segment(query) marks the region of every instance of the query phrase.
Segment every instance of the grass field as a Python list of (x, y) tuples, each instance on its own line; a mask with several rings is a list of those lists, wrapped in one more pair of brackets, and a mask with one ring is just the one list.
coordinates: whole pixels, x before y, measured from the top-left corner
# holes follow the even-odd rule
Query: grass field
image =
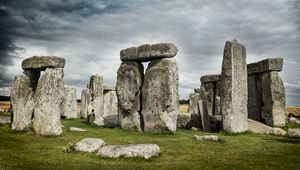
[[(33, 131), (23, 132), (13, 132), (8, 125), (4, 125), (0, 126), (0, 169), (297, 169), (300, 165), (300, 139), (292, 139), (285, 137), (280, 137), (269, 135), (262, 135), (247, 133), (236, 135), (221, 133), (216, 134), (222, 137), (226, 142), (202, 142), (194, 140), (192, 135), (203, 135), (208, 133), (197, 131), (178, 129), (175, 135), (169, 134), (162, 134), (142, 133), (131, 131), (127, 131), (117, 128), (111, 129), (92, 126), (82, 122), (82, 118), (72, 120), (63, 120), (64, 132), (61, 136), (55, 137), (43, 137), (36, 135)], [(70, 142), (76, 142), (86, 137), (102, 138), (106, 143), (106, 145), (115, 144), (154, 143), (159, 145), (161, 149), (161, 156), (149, 160), (124, 158), (116, 159), (102, 159), (97, 157), (95, 153), (85, 153), (73, 152), (69, 153), (63, 152), (63, 147)], [(71, 132), (67, 130), (70, 126), (85, 128), (90, 132)], [(288, 126), (299, 127), (299, 125), (290, 125)]]

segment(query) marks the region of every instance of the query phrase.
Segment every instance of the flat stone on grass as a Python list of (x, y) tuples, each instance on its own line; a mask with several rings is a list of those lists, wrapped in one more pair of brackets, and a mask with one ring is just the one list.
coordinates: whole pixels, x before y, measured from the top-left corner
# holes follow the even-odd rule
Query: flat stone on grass
[(158, 145), (154, 144), (131, 144), (127, 145), (113, 145), (105, 146), (100, 149), (97, 154), (98, 155), (101, 157), (115, 158), (124, 157), (128, 158), (131, 157), (141, 157), (147, 159), (148, 159), (155, 156), (159, 156), (160, 152), (160, 149)]
[(300, 128), (295, 128), (291, 129), (288, 129), (287, 136), (290, 137), (295, 137), (299, 138), (300, 136)]
[(75, 148), (76, 151), (87, 152), (94, 152), (98, 150), (104, 146), (105, 144), (105, 143), (102, 139), (92, 138), (86, 138), (76, 143)]
[(75, 127), (70, 127), (69, 130), (70, 131), (84, 132), (88, 131), (89, 130)]
[(221, 140), (218, 136), (214, 135), (206, 135), (202, 136), (194, 135), (194, 138), (199, 141), (221, 141)]

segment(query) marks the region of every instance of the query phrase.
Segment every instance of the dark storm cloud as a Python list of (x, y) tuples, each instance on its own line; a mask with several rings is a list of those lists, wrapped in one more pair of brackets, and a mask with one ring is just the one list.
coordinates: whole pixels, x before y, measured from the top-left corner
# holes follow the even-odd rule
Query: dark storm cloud
[[(65, 83), (81, 89), (85, 87), (91, 74), (103, 74), (105, 83), (115, 84), (117, 68), (120, 64), (119, 53), (121, 49), (146, 43), (172, 42), (178, 46), (179, 50), (176, 60), (178, 61), (180, 78), (179, 86), (180, 98), (186, 98), (196, 88), (200, 86), (199, 78), (205, 74), (220, 73), (221, 69), (223, 50), (225, 41), (236, 39), (246, 46), (248, 63), (271, 57), (284, 57), (284, 67), (281, 75), (285, 83), (288, 104), (300, 104), (299, 98), (300, 80), (300, 4), (299, 0), (254, 0), (250, 1), (244, 0), (215, 1), (203, 0), (172, 1), (162, 0), (135, 0), (125, 1), (91, 0), (87, 1), (81, 0), (65, 1), (61, 0), (47, 1), (32, 0), (28, 1), (7, 0), (2, 7), (9, 15), (4, 23), (8, 26), (3, 35), (8, 37), (10, 41), (1, 41), (11, 45), (11, 53), (17, 46), (24, 47), (27, 51), (19, 53), (20, 58), (6, 57), (5, 76), (1, 71), (0, 86), (4, 86), (3, 80), (7, 79), (6, 84), (10, 82), (14, 75), (21, 73), (20, 64), (22, 59), (35, 55), (56, 55), (64, 57), (67, 62), (65, 68)], [(4, 50), (6, 54), (10, 50)]]

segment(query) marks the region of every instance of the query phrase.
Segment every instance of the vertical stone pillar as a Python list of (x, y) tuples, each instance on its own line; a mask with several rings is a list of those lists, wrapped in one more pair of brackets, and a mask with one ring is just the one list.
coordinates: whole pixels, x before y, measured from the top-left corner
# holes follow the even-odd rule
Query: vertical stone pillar
[(152, 60), (148, 67), (146, 71), (145, 76), (144, 82), (142, 90), (143, 94), (143, 108), (142, 113), (144, 117), (144, 132), (168, 132), (175, 133), (176, 131), (177, 114), (179, 113), (179, 106), (178, 83), (178, 67), (176, 61), (172, 58), (166, 58), (164, 59), (160, 59)]
[(199, 114), (200, 114), (199, 111), (198, 102), (200, 99), (199, 93), (191, 93), (189, 96), (189, 107), (188, 107), (190, 115), (191, 115), (191, 118), (189, 122), (189, 126), (192, 127), (200, 128), (201, 126), (201, 124)]
[(93, 123), (100, 126), (104, 125), (103, 118), (103, 78), (101, 75), (97, 75), (97, 74), (91, 76), (89, 85), (90, 87), (91, 103), (91, 107), (89, 107), (93, 109), (87, 114), (89, 115), (94, 113), (95, 119)]
[(64, 94), (63, 69), (61, 68), (47, 68), (46, 70), (38, 82), (35, 95), (35, 104), (34, 121), (33, 126), (36, 133), (42, 135), (48, 136), (49, 135), (59, 135), (62, 133), (60, 117), (61, 111), (62, 106), (64, 98)]
[(119, 123), (121, 128), (129, 130), (136, 130), (141, 131), (143, 127), (140, 126), (143, 125), (143, 118), (141, 115), (141, 86), (142, 88), (144, 74), (143, 73), (143, 66), (141, 63), (132, 61), (123, 61), (118, 70), (117, 76), (117, 80), (116, 89), (118, 101), (119, 109)]
[(103, 112), (104, 126), (107, 127), (114, 127), (118, 126), (119, 122), (118, 121), (118, 109), (117, 102), (116, 97), (117, 99), (116, 93), (115, 86), (112, 86), (104, 85), (103, 103)]
[(200, 116), (201, 126), (203, 131), (210, 131), (211, 129), (210, 121), (210, 117), (209, 113), (211, 113), (210, 101), (208, 101), (207, 95), (208, 95), (205, 90), (204, 87), (201, 87), (199, 91), (200, 100), (198, 102), (199, 112)]
[(285, 126), (286, 121), (285, 118), (285, 91), (282, 79), (280, 77), (277, 71), (270, 71), (272, 72), (267, 72), (262, 74), (261, 76), (262, 82), (262, 96), (263, 100), (262, 113), (262, 117), (265, 121), (266, 124), (270, 126), (278, 126), (280, 127)]
[(24, 71), (24, 74), (16, 76), (14, 80), (13, 85), (11, 91), (11, 102), (13, 110), (14, 116), (13, 114), (12, 130), (15, 130), (20, 131), (29, 129), (31, 125), (33, 116), (34, 108), (34, 91), (36, 87), (37, 84), (36, 79), (38, 80), (39, 76), (39, 74), (35, 74), (30, 71)]
[(61, 116), (66, 118), (68, 119), (77, 118), (77, 104), (76, 89), (74, 88), (69, 87), (65, 87), (64, 90), (64, 95), (63, 110)]
[(90, 100), (90, 96), (89, 89), (84, 89), (82, 90), (81, 99), (80, 114), (82, 118), (87, 118), (88, 108), (88, 104)]
[(248, 92), (247, 89), (247, 73), (246, 54), (246, 50), (244, 45), (240, 44), (235, 40), (231, 41), (233, 42), (228, 41), (226, 42), (224, 50), (222, 69), (220, 90), (221, 108), (223, 123), (223, 129), (229, 132), (236, 133), (243, 132), (248, 130), (248, 125), (247, 116), (248, 118), (247, 109)]

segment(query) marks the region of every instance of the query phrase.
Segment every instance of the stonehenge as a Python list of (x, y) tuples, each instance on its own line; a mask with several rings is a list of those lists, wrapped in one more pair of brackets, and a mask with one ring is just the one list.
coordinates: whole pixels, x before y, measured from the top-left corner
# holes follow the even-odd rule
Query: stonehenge
[[(119, 120), (121, 128), (125, 129), (159, 133), (175, 133), (176, 131), (177, 117), (179, 110), (178, 79), (178, 67), (176, 62), (173, 58), (177, 53), (178, 49), (174, 44), (168, 43), (160, 43), (151, 45), (147, 44), (136, 47), (131, 47), (120, 51), (120, 58), (122, 62), (119, 68), (117, 78), (117, 87), (116, 87), (118, 99), (119, 111)], [(146, 62), (150, 62), (144, 74), (144, 69), (141, 62)]]
[(61, 113), (61, 116), (68, 119), (73, 118), (77, 118), (77, 104), (76, 89), (74, 88), (69, 87), (65, 87), (64, 90), (64, 94), (63, 109)]
[[(19, 131), (26, 130), (32, 127), (37, 134), (45, 136), (59, 135), (62, 133), (61, 122), (61, 115), (72, 114), (72, 118), (75, 112), (68, 112), (72, 109), (76, 108), (76, 91), (74, 94), (74, 90), (66, 90), (69, 88), (65, 88), (63, 78), (64, 74), (63, 69), (65, 65), (65, 59), (60, 57), (50, 56), (33, 56), (22, 61), (22, 67), (24, 71), (22, 75), (16, 75), (11, 92), (11, 100), (13, 111), (14, 109), (13, 116), (12, 129)], [(75, 97), (75, 103), (73, 100)], [(76, 116), (76, 109), (75, 114)]]
[[(278, 72), (282, 71), (283, 60), (280, 58), (269, 58), (258, 62), (252, 63), (246, 65), (245, 56), (246, 54), (245, 49), (246, 48), (235, 40), (231, 42), (226, 42), (223, 59), (222, 74), (213, 74), (200, 77), (201, 87), (194, 90), (199, 93), (203, 90), (198, 102), (200, 117), (203, 131), (216, 130), (220, 130), (222, 129), (226, 131), (236, 133), (248, 130), (247, 124), (247, 118), (260, 122), (272, 127), (281, 127), (285, 125), (285, 92), (283, 83)], [(204, 122), (210, 122), (207, 124), (209, 128), (205, 130)], [(202, 116), (202, 113), (208, 113), (208, 119), (204, 116)]]

